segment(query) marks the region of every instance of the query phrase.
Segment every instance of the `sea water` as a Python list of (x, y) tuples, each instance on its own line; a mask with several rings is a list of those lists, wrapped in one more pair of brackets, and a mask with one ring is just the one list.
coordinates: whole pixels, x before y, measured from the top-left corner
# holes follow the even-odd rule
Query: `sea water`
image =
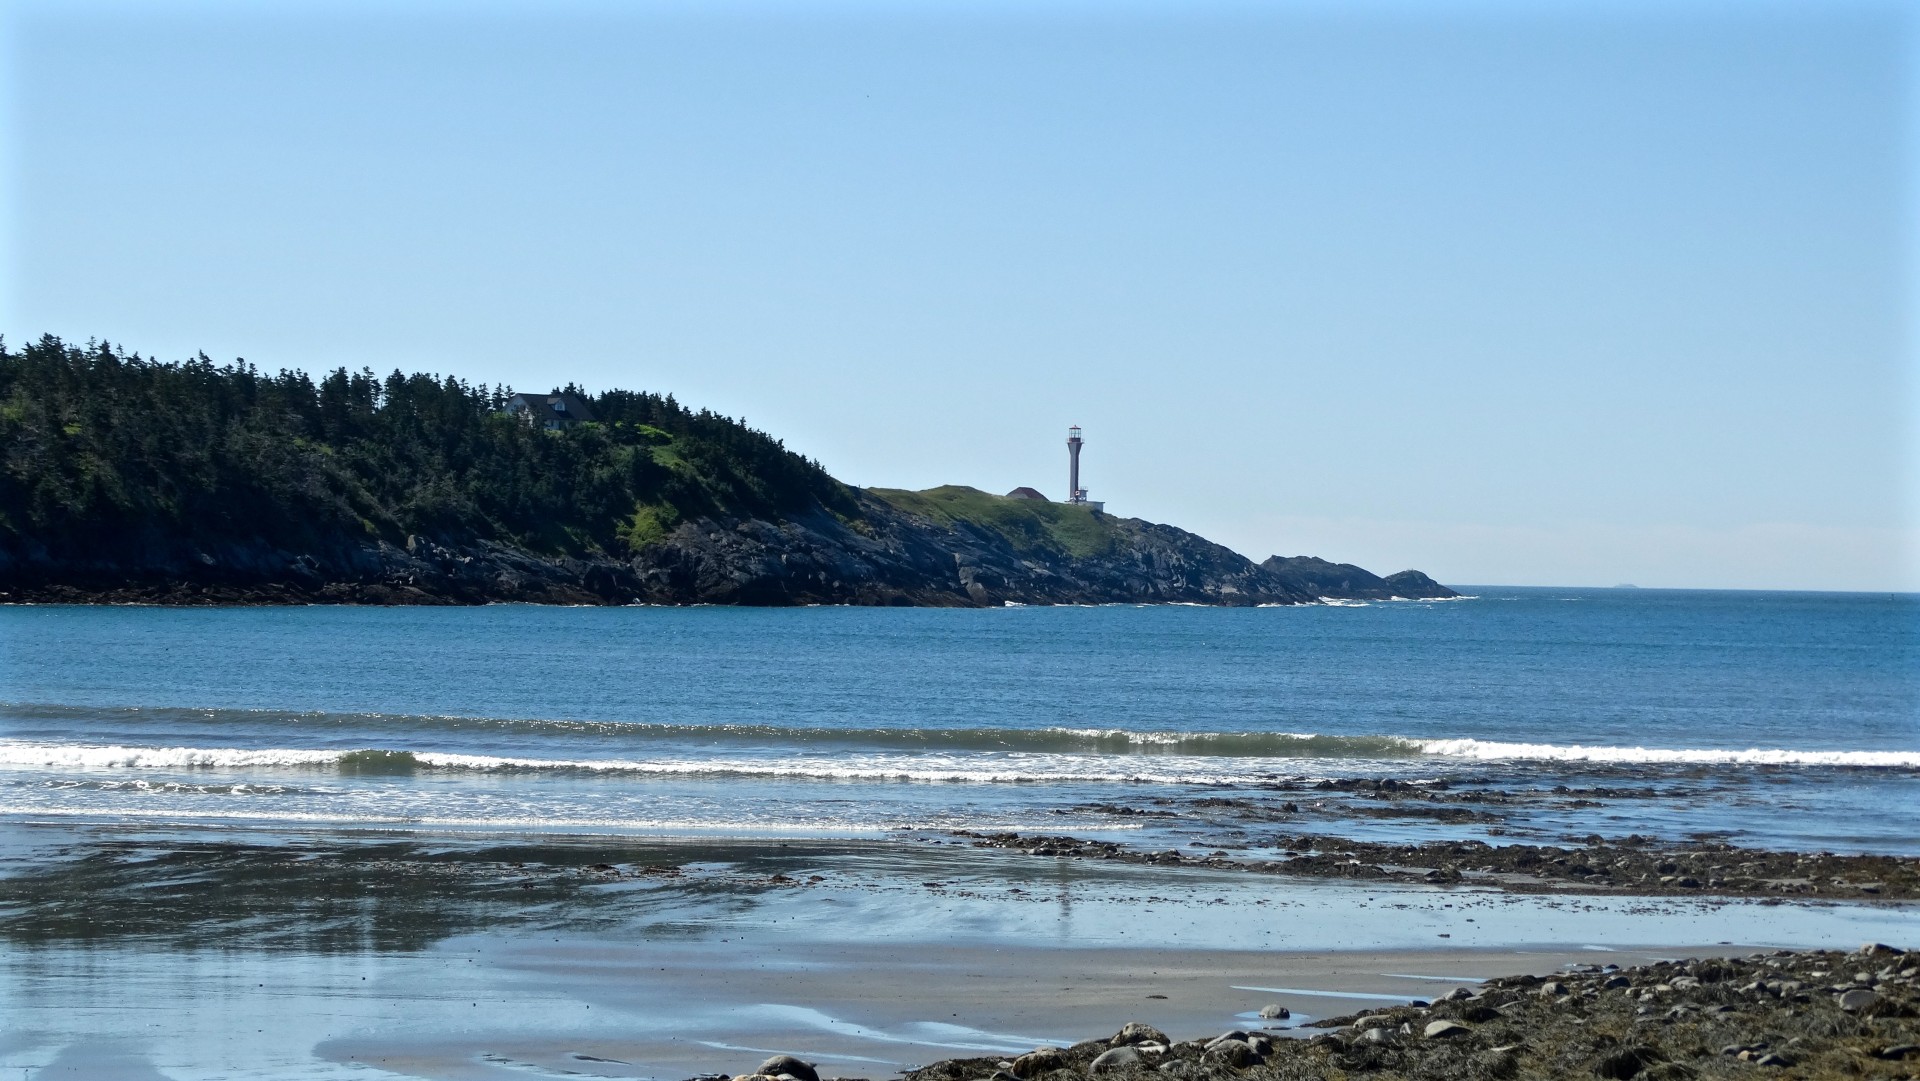
[[(968, 609), (0, 607), (0, 1068), (20, 1076), (168, 1078), (617, 1076), (665, 1079), (749, 1068), (772, 1050), (797, 1052), (831, 1073), (884, 1077), (916, 1061), (1080, 1039), (1141, 1016), (1186, 1036), (1236, 1027), (1277, 996), (1302, 1020), (1397, 996), (1438, 995), (1460, 979), (1589, 959), (1634, 963), (1671, 952), (1912, 942), (1911, 904), (1517, 895), (1481, 888), (1316, 880), (984, 850), (950, 831), (1019, 829), (1257, 857), (1312, 836), (1550, 842), (1600, 833), (1868, 852), (1920, 852), (1920, 598), (1899, 596), (1479, 588), (1466, 600), (1266, 608), (1128, 607)], [(1168, 964), (1203, 974), (1174, 989), (1155, 983)], [(1339, 950), (1318, 978), (1289, 958)]]
[[(1145, 818), (1125, 812), (1236, 791), (1304, 790), (1346, 778), (1391, 779), (1532, 794), (1492, 832), (1538, 840), (1587, 835), (1715, 836), (1746, 844), (1854, 852), (1920, 852), (1920, 599), (1912, 595), (1483, 588), (1464, 599), (1235, 609), (1179, 606), (1013, 607), (988, 610), (722, 607), (226, 608), (19, 606), (0, 608), (0, 815), (9, 821), (139, 825), (149, 828), (385, 829), (424, 833), (873, 837), (918, 830), (1041, 830), (1154, 844), (1205, 843), (1205, 814)], [(1450, 826), (1314, 813), (1310, 804), (1294, 827), (1368, 837), (1485, 836), (1486, 822)]]

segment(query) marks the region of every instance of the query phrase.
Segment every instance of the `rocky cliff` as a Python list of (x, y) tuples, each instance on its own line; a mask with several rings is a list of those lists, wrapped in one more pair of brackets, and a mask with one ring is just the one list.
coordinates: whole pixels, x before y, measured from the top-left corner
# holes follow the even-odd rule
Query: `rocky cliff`
[(415, 534), (402, 545), (373, 540), (294, 553), (260, 541), (199, 548), (155, 539), (132, 557), (76, 564), (46, 550), (0, 554), (0, 592), (7, 601), (62, 602), (471, 604), (492, 602), (658, 604), (995, 606), (1000, 604), (1177, 603), (1236, 605), (1311, 603), (1322, 598), (1447, 597), (1454, 593), (1414, 571), (1383, 579), (1358, 568), (1310, 559), (1271, 559), (1262, 565), (1184, 530), (1070, 506), (1008, 499), (952, 486), (923, 493), (857, 489), (851, 513), (821, 510), (780, 517), (703, 517), (685, 521), (628, 557), (547, 555), (486, 540), (448, 543)]
[(1372, 600), (1438, 598), (1457, 596), (1455, 592), (1444, 587), (1420, 571), (1406, 570), (1382, 577), (1350, 564), (1337, 564), (1315, 557), (1288, 557), (1272, 556), (1259, 565), (1263, 571), (1317, 597)]

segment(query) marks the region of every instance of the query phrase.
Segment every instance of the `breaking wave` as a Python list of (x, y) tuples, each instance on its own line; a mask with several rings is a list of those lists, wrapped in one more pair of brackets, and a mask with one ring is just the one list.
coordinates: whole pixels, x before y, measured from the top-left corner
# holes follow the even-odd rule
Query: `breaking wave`
[[(814, 749), (858, 748), (878, 751), (1055, 753), (1115, 755), (1128, 754), (1245, 757), (1409, 757), (1419, 754), (1416, 742), (1389, 736), (1339, 736), (1308, 733), (1137, 731), (1117, 728), (821, 727), (744, 724), (674, 724), (658, 722), (216, 709), (148, 708), (93, 709), (63, 706), (0, 706), (0, 714), (14, 719), (59, 721), (54, 730), (70, 730), (74, 721), (118, 722), (143, 728), (158, 725), (174, 728), (245, 726), (256, 731), (266, 725), (286, 727), (291, 733), (324, 735), (339, 742), (364, 737), (377, 744), (389, 735), (414, 737), (443, 732), (497, 732), (534, 736), (606, 736), (628, 741)], [(368, 758), (366, 768), (377, 771), (381, 764)]]
[[(348, 773), (403, 773), (424, 765), (419, 752), (383, 748), (381, 744), (470, 744), (469, 734), (490, 733), (538, 738), (605, 737), (633, 752), (640, 766), (657, 758), (700, 757), (720, 762), (737, 754), (840, 754), (962, 756), (977, 754), (1267, 759), (1464, 760), (1487, 762), (1548, 761), (1620, 765), (1663, 764), (1920, 768), (1920, 751), (1901, 750), (1610, 746), (1299, 732), (1203, 732), (1084, 727), (843, 727), (746, 724), (675, 724), (659, 722), (218, 709), (146, 708), (101, 709), (69, 706), (0, 704), (0, 718), (29, 722), (15, 727), (18, 739), (0, 739), (0, 766), (22, 747), (83, 749), (90, 765), (133, 768), (162, 765), (152, 755), (164, 750), (168, 766), (336, 766)], [(338, 745), (365, 741), (358, 750), (141, 747), (147, 728), (202, 729), (202, 738), (218, 741), (227, 726), (284, 728), (297, 744), (319, 735)], [(76, 718), (129, 726), (113, 735), (127, 746), (88, 746), (57, 741)], [(431, 753), (443, 768), (489, 768), (470, 764), (491, 758)], [(35, 720), (52, 721), (46, 742), (33, 742)], [(502, 763), (531, 763), (523, 768), (544, 768), (545, 758), (498, 758)]]
[[(552, 758), (376, 748), (346, 750), (97, 745), (0, 740), (0, 767), (82, 770), (319, 769), (346, 775), (404, 775), (419, 771), (502, 773), (563, 771), (591, 775), (788, 778), (831, 781), (1001, 783), (1073, 781), (1210, 784), (1270, 780), (1298, 760), (1394, 761), (1403, 765), (1452, 760), (1485, 763), (1545, 761), (1618, 765), (1706, 765), (1920, 769), (1920, 751), (1656, 748), (1509, 743), (1471, 739), (1412, 740), (1393, 737), (1346, 737), (1313, 735), (1128, 733), (1052, 731), (1094, 742), (1036, 753), (1030, 745), (994, 747), (956, 753), (952, 749), (853, 753), (786, 753), (774, 748), (725, 755), (676, 753), (640, 757)], [(1129, 749), (1138, 741), (1175, 750), (1152, 758), (1099, 751), (1098, 743), (1116, 742)]]
[(1920, 752), (1852, 750), (1815, 751), (1774, 748), (1739, 749), (1618, 747), (1495, 742), (1472, 739), (1419, 740), (1419, 749), (1425, 755), (1493, 762), (1510, 761), (1586, 762), (1612, 764), (1663, 764), (1867, 767), (1920, 768)]

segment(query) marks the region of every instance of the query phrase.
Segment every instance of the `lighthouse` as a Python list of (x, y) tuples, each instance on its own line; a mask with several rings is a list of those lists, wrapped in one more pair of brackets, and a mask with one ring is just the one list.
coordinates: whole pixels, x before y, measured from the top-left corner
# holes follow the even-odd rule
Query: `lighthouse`
[(1070, 461), (1070, 478), (1067, 502), (1075, 504), (1083, 502), (1086, 494), (1080, 487), (1079, 477), (1080, 455), (1083, 443), (1082, 430), (1078, 425), (1070, 426), (1067, 439)]
[(1088, 506), (1097, 512), (1103, 509), (1103, 503), (1088, 500), (1087, 491), (1080, 486), (1080, 454), (1084, 442), (1081, 428), (1076, 425), (1069, 428), (1067, 443), (1069, 454), (1069, 496), (1067, 502), (1071, 504)]

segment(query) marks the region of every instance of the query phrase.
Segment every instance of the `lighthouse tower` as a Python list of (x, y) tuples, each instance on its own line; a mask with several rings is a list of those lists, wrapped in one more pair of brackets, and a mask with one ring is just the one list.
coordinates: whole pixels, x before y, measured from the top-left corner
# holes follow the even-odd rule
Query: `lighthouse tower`
[(1086, 493), (1080, 486), (1079, 476), (1081, 448), (1083, 444), (1082, 429), (1076, 425), (1069, 428), (1067, 443), (1070, 459), (1070, 479), (1067, 502), (1077, 505), (1086, 501)]
[(1069, 428), (1067, 443), (1069, 451), (1070, 465), (1069, 496), (1067, 502), (1071, 504), (1089, 506), (1096, 511), (1103, 510), (1103, 504), (1087, 499), (1087, 491), (1080, 486), (1080, 455), (1083, 444), (1082, 429), (1077, 425)]

